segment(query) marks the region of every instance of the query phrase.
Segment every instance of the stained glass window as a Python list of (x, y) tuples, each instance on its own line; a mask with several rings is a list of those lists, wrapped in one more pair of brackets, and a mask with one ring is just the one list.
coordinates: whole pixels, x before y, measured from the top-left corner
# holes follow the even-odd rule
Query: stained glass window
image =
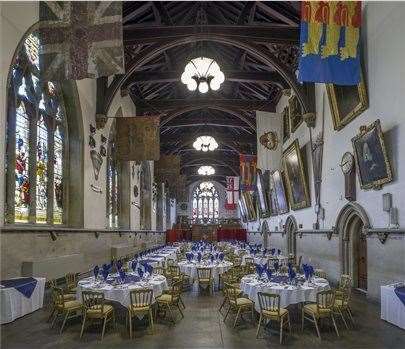
[(212, 182), (202, 182), (193, 190), (193, 203), (192, 218), (193, 222), (212, 223), (216, 222), (219, 217), (219, 195), (217, 190), (215, 186)]
[(116, 155), (115, 132), (115, 123), (111, 127), (111, 128), (108, 146), (107, 161), (107, 210), (108, 226), (111, 228), (119, 228), (119, 182)]
[(6, 196), (7, 204), (6, 223), (20, 223), (61, 224), (65, 223), (64, 214), (64, 189), (67, 185), (65, 180), (67, 129), (66, 125), (63, 98), (57, 84), (41, 80), (40, 77), (38, 51), (39, 41), (34, 31), (28, 35), (17, 53), (15, 60), (11, 68), (8, 103), (7, 145), (7, 177)]

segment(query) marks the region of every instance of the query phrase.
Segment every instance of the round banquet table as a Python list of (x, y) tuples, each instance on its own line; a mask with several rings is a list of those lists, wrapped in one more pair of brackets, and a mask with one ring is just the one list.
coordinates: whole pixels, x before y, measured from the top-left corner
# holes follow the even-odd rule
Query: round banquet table
[(216, 262), (212, 263), (208, 261), (204, 261), (200, 263), (194, 261), (190, 262), (186, 261), (182, 261), (178, 263), (181, 272), (187, 275), (191, 278), (197, 280), (197, 268), (212, 268), (212, 275), (214, 282), (215, 287), (218, 287), (219, 281), (219, 275), (222, 274), (228, 270), (233, 266), (233, 263), (226, 261), (220, 262)]
[(163, 292), (163, 291), (168, 289), (167, 281), (165, 277), (161, 275), (154, 275), (148, 280), (142, 280), (133, 273), (128, 273), (128, 278), (133, 280), (132, 281), (124, 284), (115, 284), (114, 280), (118, 278), (118, 274), (113, 274), (109, 276), (106, 282), (99, 280), (96, 281), (94, 277), (91, 277), (80, 280), (77, 287), (77, 297), (78, 301), (82, 302), (82, 291), (89, 291), (102, 292), (106, 300), (117, 302), (126, 307), (130, 306), (130, 291), (142, 288), (153, 289), (153, 302), (155, 302), (155, 297), (160, 296)]
[(288, 278), (285, 276), (275, 276), (271, 282), (258, 280), (255, 274), (245, 276), (241, 280), (241, 289), (255, 304), (255, 309), (260, 312), (260, 307), (258, 299), (258, 292), (277, 294), (280, 294), (280, 307), (286, 307), (289, 305), (304, 302), (316, 302), (316, 296), (318, 292), (329, 290), (330, 286), (326, 279), (318, 278), (314, 277), (311, 283), (305, 282), (297, 286), (284, 283)]
[(270, 254), (263, 256), (263, 254), (258, 253), (260, 254), (254, 255), (246, 254), (242, 256), (242, 265), (245, 265), (245, 258), (253, 258), (255, 264), (259, 264), (263, 265), (267, 263), (267, 261), (271, 258), (277, 258), (277, 259), (281, 265), (287, 265), (288, 261), (288, 257), (284, 255), (272, 255)]
[[(152, 266), (153, 267), (160, 266), (164, 266), (167, 260), (176, 260), (177, 258), (177, 252), (178, 248), (169, 247), (165, 247), (165, 248), (152, 252), (139, 258), (137, 258), (138, 262), (142, 261), (146, 262)], [(131, 269), (132, 261), (131, 259), (128, 263), (128, 269), (132, 270)]]

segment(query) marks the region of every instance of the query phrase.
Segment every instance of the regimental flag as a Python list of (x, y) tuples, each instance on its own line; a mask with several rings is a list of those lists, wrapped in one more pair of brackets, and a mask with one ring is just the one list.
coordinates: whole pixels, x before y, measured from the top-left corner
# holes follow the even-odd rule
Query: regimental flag
[(120, 117), (116, 118), (116, 134), (117, 160), (127, 161), (159, 160), (160, 154), (160, 116), (136, 117)]
[(240, 154), (240, 191), (254, 191), (256, 187), (255, 182), (257, 163), (257, 155), (252, 155)]
[(357, 85), (360, 81), (360, 75), (361, 69), (360, 65), (359, 44), (361, 20), (361, 1), (303, 1), (301, 11), (301, 27), (300, 38), (301, 54), (299, 62), (299, 69), (298, 80), (301, 82), (309, 82), (332, 83), (340, 85)]
[(226, 179), (226, 188), (227, 200), (225, 204), (225, 209), (228, 210), (234, 210), (236, 209), (239, 198), (239, 177), (235, 176), (227, 176)]
[(257, 143), (257, 167), (264, 171), (267, 170), (275, 171), (280, 169), (282, 156), (283, 136), (283, 117), (280, 113), (275, 113), (256, 111)]
[(40, 46), (39, 53), (40, 71), (44, 80), (61, 80), (66, 79), (77, 80), (124, 73), (124, 59), (122, 17), (122, 2), (102, 1), (47, 1), (40, 2), (39, 11), (40, 24), (39, 29), (39, 36)]

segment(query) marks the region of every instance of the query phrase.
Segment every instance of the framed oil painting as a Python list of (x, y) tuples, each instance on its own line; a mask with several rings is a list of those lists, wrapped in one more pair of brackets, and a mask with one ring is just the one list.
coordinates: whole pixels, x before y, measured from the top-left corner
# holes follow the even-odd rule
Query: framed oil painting
[(289, 207), (285, 190), (285, 187), (283, 177), (283, 173), (278, 170), (274, 171), (271, 177), (272, 177), (272, 182), (274, 183), (274, 187), (276, 202), (278, 214), (283, 214), (288, 212), (289, 211)]
[(241, 197), (245, 207), (246, 207), (247, 219), (249, 221), (255, 221), (256, 219), (256, 210), (252, 196), (251, 192), (243, 191)]
[(297, 139), (283, 152), (283, 158), (284, 172), (286, 177), (288, 197), (292, 209), (295, 210), (301, 209), (310, 206), (310, 200), (308, 187), (304, 170), (304, 168), (298, 140)]
[(363, 76), (361, 76), (360, 84), (351, 86), (344, 86), (332, 84), (326, 84), (326, 88), (335, 131), (343, 128), (368, 108), (368, 101), (366, 88)]
[(243, 222), (247, 222), (247, 210), (244, 202), (241, 197), (241, 199), (239, 199), (238, 204), (241, 216), (241, 218)]
[(283, 111), (283, 115), (282, 113), (283, 119), (283, 143), (284, 143), (289, 139), (290, 135), (290, 125), (289, 114), (289, 110), (288, 106), (286, 106)]
[(300, 104), (298, 98), (294, 95), (289, 98), (288, 102), (289, 116), (290, 132), (293, 133), (296, 131), (303, 121), (303, 118)]
[(256, 179), (257, 193), (259, 205), (260, 215), (261, 218), (269, 217), (270, 212), (269, 211), (268, 199), (266, 194), (267, 190), (266, 186), (265, 177), (262, 173), (261, 170), (258, 169), (256, 174), (257, 178)]
[(352, 139), (353, 146), (356, 165), (360, 183), (361, 189), (380, 189), (382, 185), (392, 181), (392, 172), (385, 145), (383, 135), (381, 128), (380, 120), (377, 120), (369, 126), (364, 126), (360, 128), (360, 133)]

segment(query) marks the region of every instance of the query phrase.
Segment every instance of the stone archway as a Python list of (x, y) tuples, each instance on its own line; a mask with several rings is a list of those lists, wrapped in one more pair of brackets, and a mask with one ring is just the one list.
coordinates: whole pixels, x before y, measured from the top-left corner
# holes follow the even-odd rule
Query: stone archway
[(149, 162), (144, 160), (141, 165), (140, 178), (140, 226), (141, 230), (151, 230), (151, 225), (152, 195), (151, 176)]
[(365, 229), (370, 228), (370, 224), (368, 216), (362, 206), (356, 203), (347, 203), (341, 210), (336, 221), (336, 231), (338, 232), (340, 239), (340, 253), (341, 273), (350, 275), (352, 279), (353, 287), (359, 288), (365, 291), (367, 290), (367, 242), (366, 237), (364, 234)]
[(297, 251), (296, 246), (296, 233), (298, 229), (298, 226), (296, 220), (294, 216), (291, 215), (287, 217), (285, 225), (284, 232), (287, 236), (286, 242), (287, 244), (287, 253), (296, 256)]

